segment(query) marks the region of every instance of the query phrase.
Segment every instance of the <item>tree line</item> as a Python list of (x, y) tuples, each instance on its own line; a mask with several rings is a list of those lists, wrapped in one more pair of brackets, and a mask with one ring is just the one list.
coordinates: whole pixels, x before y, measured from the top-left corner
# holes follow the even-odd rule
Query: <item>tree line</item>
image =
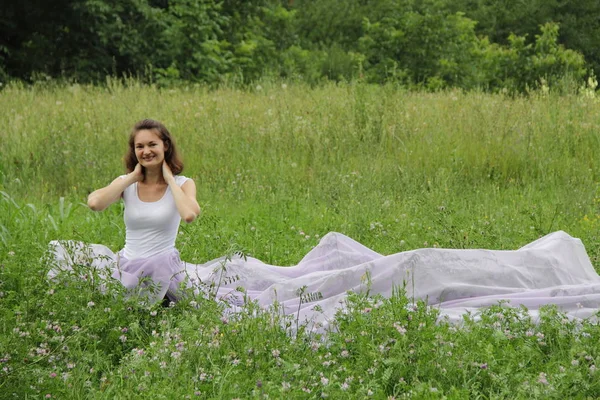
[(0, 10), (0, 82), (16, 79), (30, 82), (49, 78), (80, 82), (101, 82), (108, 76), (131, 76), (160, 85), (171, 85), (181, 81), (214, 84), (226, 82), (243, 85), (267, 77), (304, 81), (314, 85), (325, 80), (362, 80), (375, 83), (396, 82), (403, 85), (434, 90), (447, 87), (470, 89), (524, 91), (532, 87), (579, 81), (600, 67), (600, 56), (595, 41), (600, 35), (600, 2), (595, 0), (387, 0), (55, 0), (20, 0), (5, 4)]

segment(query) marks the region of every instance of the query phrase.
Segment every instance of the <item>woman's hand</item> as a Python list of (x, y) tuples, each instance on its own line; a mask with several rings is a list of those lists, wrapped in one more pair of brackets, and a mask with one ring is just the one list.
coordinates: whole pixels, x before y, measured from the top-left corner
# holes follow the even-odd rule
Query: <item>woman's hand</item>
[(144, 177), (142, 167), (140, 163), (138, 163), (132, 172), (128, 174), (128, 177), (130, 177), (132, 182), (131, 183), (142, 181)]
[(175, 183), (175, 180), (172, 172), (167, 162), (163, 161), (162, 165), (162, 169), (163, 177), (166, 183), (170, 185)]

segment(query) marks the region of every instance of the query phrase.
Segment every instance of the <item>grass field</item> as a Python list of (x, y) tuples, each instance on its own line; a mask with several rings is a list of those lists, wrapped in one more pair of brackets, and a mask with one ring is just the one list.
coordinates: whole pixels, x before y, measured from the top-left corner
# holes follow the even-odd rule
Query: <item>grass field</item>
[[(162, 120), (174, 135), (185, 161), (184, 175), (195, 178), (203, 216), (193, 224), (182, 226), (177, 245), (184, 260), (199, 264), (238, 249), (274, 265), (294, 265), (327, 231), (339, 231), (384, 254), (425, 247), (515, 249), (551, 231), (562, 230), (582, 239), (596, 269), (600, 271), (600, 134), (600, 102), (590, 97), (535, 94), (517, 98), (479, 93), (413, 93), (389, 86), (333, 85), (316, 88), (266, 83), (251, 90), (188, 88), (165, 90), (109, 80), (107, 87), (8, 87), (0, 92), (0, 357), (0, 398), (155, 398), (401, 398), (405, 396), (420, 398), (594, 398), (600, 395), (600, 327), (589, 321), (568, 321), (552, 308), (536, 324), (518, 311), (497, 307), (487, 310), (481, 320), (455, 327), (436, 322), (435, 311), (421, 304), (413, 309), (401, 294), (389, 300), (352, 296), (349, 315), (340, 316), (339, 331), (325, 336), (288, 334), (276, 315), (252, 310), (224, 322), (218, 303), (197, 298), (198, 309), (185, 300), (174, 307), (141, 306), (113, 287), (115, 295), (101, 295), (86, 282), (74, 281), (67, 286), (49, 283), (45, 277), (48, 266), (41, 260), (50, 239), (75, 239), (120, 249), (125, 240), (121, 205), (95, 214), (84, 205), (87, 194), (123, 173), (122, 159), (129, 130), (136, 121), (148, 117)], [(397, 321), (405, 322), (406, 332), (394, 328)]]

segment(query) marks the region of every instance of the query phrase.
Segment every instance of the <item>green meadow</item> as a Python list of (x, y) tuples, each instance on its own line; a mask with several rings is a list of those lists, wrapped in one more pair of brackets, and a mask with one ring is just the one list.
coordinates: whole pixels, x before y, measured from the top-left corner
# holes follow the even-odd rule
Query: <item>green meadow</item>
[(69, 239), (104, 244), (116, 252), (123, 246), (125, 233), (121, 204), (95, 214), (85, 206), (87, 194), (121, 175), (129, 130), (138, 119), (161, 119), (173, 134), (185, 164), (183, 175), (195, 178), (202, 215), (195, 223), (181, 226), (177, 244), (183, 260), (199, 264), (237, 250), (275, 265), (295, 265), (328, 231), (342, 232), (384, 255), (424, 247), (516, 249), (552, 231), (562, 230), (582, 240), (595, 268), (600, 271), (600, 102), (591, 91), (568, 95), (541, 91), (522, 96), (455, 91), (432, 93), (406, 91), (399, 87), (356, 84), (330, 84), (317, 87), (267, 82), (245, 90), (196, 86), (163, 89), (110, 79), (105, 87), (36, 85), (29, 87), (7, 86), (0, 94), (0, 398), (15, 399), (335, 398), (596, 398), (600, 392), (600, 327), (595, 321), (568, 320), (551, 306), (534, 322), (521, 310), (498, 306), (482, 311), (481, 320), (454, 326), (437, 320), (436, 311), (421, 300), (413, 307), (400, 288), (391, 300), (356, 294), (349, 298), (349, 314), (339, 315), (335, 328), (324, 336), (304, 326), (297, 335), (288, 328), (296, 321), (251, 305), (241, 314), (222, 319), (222, 305), (212, 299), (190, 298), (166, 308), (129, 299), (116, 284), (104, 295), (86, 281), (48, 282), (45, 254), (50, 239)]

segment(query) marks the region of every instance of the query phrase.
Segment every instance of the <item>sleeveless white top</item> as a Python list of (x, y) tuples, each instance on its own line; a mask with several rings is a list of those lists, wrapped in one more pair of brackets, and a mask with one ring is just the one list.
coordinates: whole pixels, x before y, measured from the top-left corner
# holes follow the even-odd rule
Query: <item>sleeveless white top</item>
[[(162, 198), (154, 202), (145, 202), (139, 199), (138, 192), (138, 183), (136, 182), (125, 189), (123, 193), (123, 199), (125, 207), (124, 214), (124, 220), (126, 228), (126, 235), (125, 246), (122, 252), (123, 256), (130, 260), (151, 257), (174, 249), (178, 229), (181, 219), (174, 200), (170, 187), (168, 186)], [(189, 178), (182, 176), (175, 176), (175, 183), (181, 187)]]

